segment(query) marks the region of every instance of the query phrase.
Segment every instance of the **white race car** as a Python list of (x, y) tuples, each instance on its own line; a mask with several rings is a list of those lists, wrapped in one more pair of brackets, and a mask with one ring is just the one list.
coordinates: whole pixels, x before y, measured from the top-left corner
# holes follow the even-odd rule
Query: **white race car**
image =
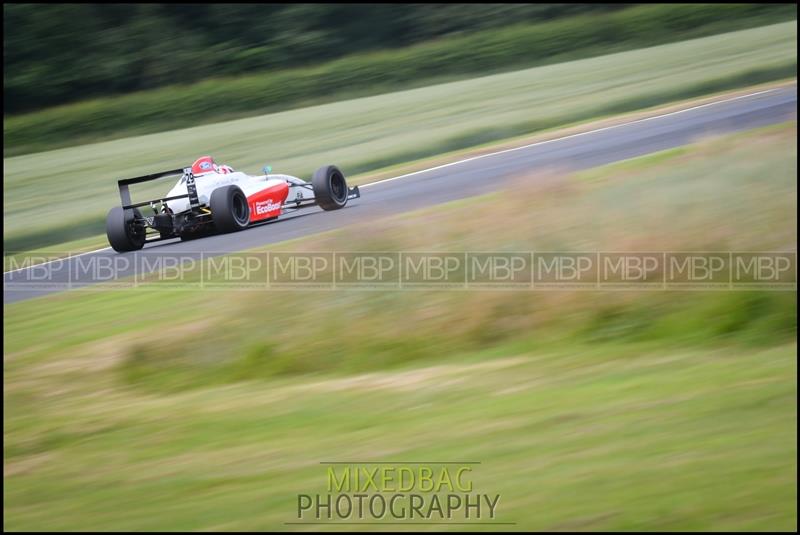
[[(335, 165), (324, 166), (315, 171), (310, 182), (288, 175), (271, 173), (271, 168), (265, 166), (263, 175), (252, 176), (225, 166), (217, 166), (210, 156), (199, 158), (190, 168), (177, 169), (118, 181), (122, 205), (111, 209), (107, 216), (106, 227), (108, 240), (113, 249), (119, 252), (139, 250), (145, 243), (178, 237), (184, 240), (200, 237), (213, 233), (234, 232), (255, 224), (271, 220), (291, 211), (317, 205), (326, 211), (343, 208), (349, 199), (361, 197), (358, 187), (348, 188), (344, 175)], [(158, 179), (173, 175), (181, 176), (164, 198), (136, 203), (131, 202), (130, 185)], [(143, 215), (140, 208), (152, 208), (152, 215)]]

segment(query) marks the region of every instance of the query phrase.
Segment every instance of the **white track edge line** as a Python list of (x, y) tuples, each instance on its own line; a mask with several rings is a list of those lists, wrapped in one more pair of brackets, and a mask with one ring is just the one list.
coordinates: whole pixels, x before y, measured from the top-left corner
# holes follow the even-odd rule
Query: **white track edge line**
[(612, 129), (683, 113), (715, 105), (755, 96), (779, 90), (784, 88), (773, 88), (703, 104), (684, 109), (658, 115), (634, 120), (627, 122), (568, 135), (532, 143), (526, 145), (520, 146), (480, 155), (405, 174), (358, 186), (363, 188), (412, 176), (423, 173), (448, 167), (488, 157), (510, 152), (529, 148), (545, 144), (600, 132)]

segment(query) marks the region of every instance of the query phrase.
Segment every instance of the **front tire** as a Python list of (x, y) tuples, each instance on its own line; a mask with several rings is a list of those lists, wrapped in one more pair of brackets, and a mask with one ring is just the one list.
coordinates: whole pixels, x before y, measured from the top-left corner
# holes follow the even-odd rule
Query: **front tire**
[(133, 222), (137, 218), (141, 218), (140, 212), (136, 209), (131, 209), (125, 210), (119, 206), (111, 209), (107, 216), (106, 226), (107, 236), (109, 243), (114, 250), (118, 252), (128, 252), (142, 249), (146, 238), (146, 232), (144, 226), (138, 226)]
[(234, 185), (230, 185), (217, 189), (213, 191), (209, 200), (209, 206), (215, 226), (218, 231), (223, 233), (234, 232), (246, 228), (249, 223), (250, 217), (249, 205), (246, 197), (240, 188)]
[(348, 198), (348, 189), (344, 175), (337, 167), (332, 165), (319, 168), (314, 173), (312, 179), (312, 184), (316, 203), (324, 210), (334, 210), (342, 208), (346, 205)]

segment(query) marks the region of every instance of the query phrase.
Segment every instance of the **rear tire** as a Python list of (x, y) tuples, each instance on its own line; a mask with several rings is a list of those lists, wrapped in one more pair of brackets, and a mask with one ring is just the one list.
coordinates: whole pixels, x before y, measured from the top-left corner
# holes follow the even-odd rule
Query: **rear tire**
[(230, 185), (217, 189), (213, 191), (209, 200), (209, 206), (216, 229), (220, 232), (224, 233), (233, 232), (244, 229), (249, 225), (250, 215), (249, 205), (246, 197), (240, 188), (234, 185)]
[(137, 208), (125, 210), (119, 206), (111, 209), (108, 214), (106, 224), (107, 236), (109, 243), (114, 250), (118, 252), (125, 252), (138, 250), (142, 249), (145, 242), (146, 232), (144, 227), (138, 227), (134, 225), (134, 218), (141, 218), (141, 215)]
[(342, 208), (346, 205), (348, 198), (348, 189), (344, 175), (337, 167), (332, 165), (319, 168), (314, 173), (312, 179), (312, 184), (316, 203), (324, 210), (334, 210)]

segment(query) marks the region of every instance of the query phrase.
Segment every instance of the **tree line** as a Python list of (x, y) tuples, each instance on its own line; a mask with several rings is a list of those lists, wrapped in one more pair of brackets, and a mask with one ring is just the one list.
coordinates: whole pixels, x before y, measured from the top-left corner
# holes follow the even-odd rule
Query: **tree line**
[(247, 74), (320, 63), (357, 52), (400, 47), (441, 37), (523, 22), (539, 22), (579, 14), (614, 11), (629, 5), (569, 4), (199, 4), (108, 4), (4, 4), (4, 114), (15, 114), (102, 95), (119, 94), (177, 84), (189, 84), (209, 78)]

